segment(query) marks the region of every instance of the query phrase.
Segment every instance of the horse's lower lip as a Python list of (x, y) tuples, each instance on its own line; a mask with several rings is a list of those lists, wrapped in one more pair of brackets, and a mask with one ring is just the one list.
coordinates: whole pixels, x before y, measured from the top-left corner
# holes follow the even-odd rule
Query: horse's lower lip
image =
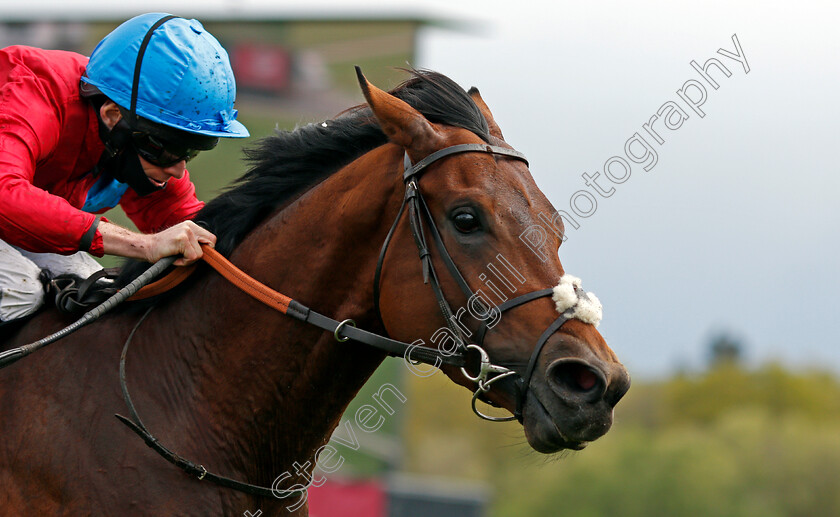
[[(541, 417), (547, 420), (551, 423), (551, 428), (554, 432), (554, 436), (547, 439), (542, 445), (547, 446), (547, 450), (541, 452), (558, 452), (565, 449), (574, 450), (582, 450), (590, 443), (586, 441), (576, 441), (569, 438), (560, 430), (556, 422), (552, 418), (538, 397), (534, 396), (536, 409), (541, 415)], [(548, 450), (549, 448), (554, 450)]]
[(571, 440), (563, 433), (560, 430), (555, 422), (552, 422), (554, 426), (555, 431), (562, 441), (562, 449), (578, 450), (582, 450), (588, 446), (589, 442), (585, 441), (577, 441)]
[(588, 446), (589, 442), (583, 441), (579, 442), (569, 441), (564, 438), (564, 448), (578, 451), (582, 450)]

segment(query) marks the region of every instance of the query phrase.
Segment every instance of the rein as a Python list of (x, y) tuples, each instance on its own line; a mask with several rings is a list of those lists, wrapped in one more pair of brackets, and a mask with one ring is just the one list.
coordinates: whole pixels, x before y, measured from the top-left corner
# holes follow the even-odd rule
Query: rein
[[(346, 319), (340, 322), (316, 312), (250, 277), (210, 246), (203, 244), (203, 260), (237, 288), (269, 307), (281, 313), (331, 332), (338, 343), (353, 340), (373, 346), (394, 355), (439, 366), (443, 363), (464, 367), (465, 354), (448, 355), (434, 349), (418, 347), (356, 328), (352, 319)], [(168, 461), (199, 480), (206, 480), (218, 485), (260, 497), (286, 498), (306, 491), (314, 479), (306, 486), (299, 489), (285, 490), (263, 487), (239, 481), (210, 472), (203, 466), (186, 459), (172, 451), (158, 441), (142, 422), (129, 394), (126, 379), (125, 365), (127, 352), (135, 333), (154, 307), (150, 307), (135, 325), (125, 342), (120, 359), (119, 375), (122, 392), (130, 417), (115, 415), (119, 420), (142, 438), (146, 445)], [(181, 283), (195, 270), (194, 265), (182, 268), (176, 268), (173, 272), (159, 280), (142, 288), (129, 300), (140, 300), (161, 294)]]
[[(313, 310), (283, 294), (276, 291), (254, 279), (238, 268), (216, 250), (206, 245), (202, 245), (203, 251), (202, 259), (222, 276), (235, 286), (258, 301), (279, 312), (332, 333), (337, 341), (342, 342), (351, 340), (367, 344), (385, 351), (394, 356), (400, 356), (432, 365), (448, 364), (460, 367), (466, 365), (464, 357), (391, 339), (356, 327), (352, 319), (338, 321)], [(195, 267), (178, 268), (165, 277), (141, 289), (130, 301), (140, 300), (161, 294), (179, 284), (191, 274)]]

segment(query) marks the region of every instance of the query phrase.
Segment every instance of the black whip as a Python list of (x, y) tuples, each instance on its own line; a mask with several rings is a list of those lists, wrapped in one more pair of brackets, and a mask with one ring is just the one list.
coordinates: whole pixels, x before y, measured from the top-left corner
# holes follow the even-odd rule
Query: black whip
[(94, 321), (133, 295), (140, 289), (172, 264), (178, 257), (173, 256), (162, 258), (134, 280), (101, 304), (87, 312), (77, 321), (65, 328), (51, 335), (29, 344), (0, 353), (0, 369), (5, 367), (47, 345), (59, 340), (86, 325)]

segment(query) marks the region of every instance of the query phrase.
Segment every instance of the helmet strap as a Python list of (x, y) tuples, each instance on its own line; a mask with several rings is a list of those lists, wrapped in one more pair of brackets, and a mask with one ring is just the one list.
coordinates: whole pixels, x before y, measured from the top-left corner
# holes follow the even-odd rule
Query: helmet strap
[(130, 103), (129, 123), (130, 128), (136, 127), (137, 120), (136, 109), (137, 100), (139, 92), (139, 86), (140, 74), (143, 58), (146, 50), (155, 30), (164, 23), (172, 19), (181, 17), (173, 15), (167, 15), (160, 19), (151, 26), (145, 35), (143, 40), (139, 48), (135, 64)]

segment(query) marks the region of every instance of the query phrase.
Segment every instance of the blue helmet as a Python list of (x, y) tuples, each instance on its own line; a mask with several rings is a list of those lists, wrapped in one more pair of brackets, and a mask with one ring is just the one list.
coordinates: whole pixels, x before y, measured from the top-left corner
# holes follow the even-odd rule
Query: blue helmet
[(101, 41), (92, 53), (82, 81), (93, 86), (117, 104), (130, 112), (130, 124), (135, 116), (191, 133), (214, 137), (246, 137), (250, 135), (245, 126), (236, 120), (237, 110), (233, 108), (236, 92), (235, 81), (227, 53), (217, 40), (195, 19), (189, 20), (161, 13), (150, 13), (135, 17), (123, 23)]

